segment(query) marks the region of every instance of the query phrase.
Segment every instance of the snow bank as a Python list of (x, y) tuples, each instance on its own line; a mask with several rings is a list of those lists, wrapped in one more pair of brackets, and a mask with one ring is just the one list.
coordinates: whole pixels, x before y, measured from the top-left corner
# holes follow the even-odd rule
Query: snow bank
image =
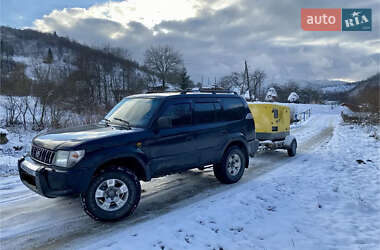
[(30, 151), (30, 147), (32, 138), (38, 133), (34, 131), (26, 131), (21, 128), (10, 128), (7, 135), (8, 142), (5, 144), (0, 144), (0, 176), (4, 176), (13, 175), (18, 173), (17, 167), (17, 163), (18, 159), (22, 157), (25, 154)]
[(299, 102), (299, 97), (297, 93), (295, 92), (291, 92), (289, 96), (288, 97), (288, 102), (293, 103), (297, 102), (298, 100)]
[(0, 128), (0, 135), (7, 135), (8, 133), (8, 131), (6, 129)]

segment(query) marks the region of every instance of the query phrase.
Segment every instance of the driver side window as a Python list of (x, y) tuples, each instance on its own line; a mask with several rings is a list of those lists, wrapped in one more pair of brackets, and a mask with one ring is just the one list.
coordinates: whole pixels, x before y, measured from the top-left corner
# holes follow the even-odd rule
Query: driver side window
[(175, 128), (176, 128), (184, 126), (191, 125), (191, 109), (190, 104), (186, 103), (182, 103), (184, 104), (173, 104), (167, 107), (163, 114), (162, 113), (161, 117), (166, 117), (170, 118), (172, 126), (170, 127)]

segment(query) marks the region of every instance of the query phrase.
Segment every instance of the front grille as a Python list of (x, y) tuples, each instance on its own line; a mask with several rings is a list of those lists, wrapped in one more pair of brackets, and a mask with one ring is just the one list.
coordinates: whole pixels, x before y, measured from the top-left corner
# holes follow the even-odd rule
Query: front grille
[(48, 165), (52, 164), (55, 153), (55, 152), (44, 148), (33, 145), (32, 144), (31, 153), (31, 157), (35, 160)]

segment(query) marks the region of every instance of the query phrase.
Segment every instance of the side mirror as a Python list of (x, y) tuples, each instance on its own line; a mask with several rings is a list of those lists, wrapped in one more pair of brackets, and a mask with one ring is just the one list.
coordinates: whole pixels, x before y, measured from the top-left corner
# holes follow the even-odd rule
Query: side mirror
[(172, 128), (172, 122), (171, 118), (167, 117), (160, 117), (157, 121), (157, 128), (160, 129)]

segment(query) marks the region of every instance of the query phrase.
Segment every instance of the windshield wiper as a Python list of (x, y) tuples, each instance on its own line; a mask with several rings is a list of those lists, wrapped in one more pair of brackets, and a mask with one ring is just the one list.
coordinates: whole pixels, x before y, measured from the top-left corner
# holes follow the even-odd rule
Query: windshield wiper
[(111, 120), (110, 120), (106, 118), (104, 118), (103, 121), (104, 121), (106, 126), (109, 126), (110, 123), (112, 123)]
[(119, 118), (115, 117), (117, 118), (112, 118), (115, 120), (120, 121), (127, 125), (129, 129), (130, 127), (130, 123), (127, 121), (123, 119)]

